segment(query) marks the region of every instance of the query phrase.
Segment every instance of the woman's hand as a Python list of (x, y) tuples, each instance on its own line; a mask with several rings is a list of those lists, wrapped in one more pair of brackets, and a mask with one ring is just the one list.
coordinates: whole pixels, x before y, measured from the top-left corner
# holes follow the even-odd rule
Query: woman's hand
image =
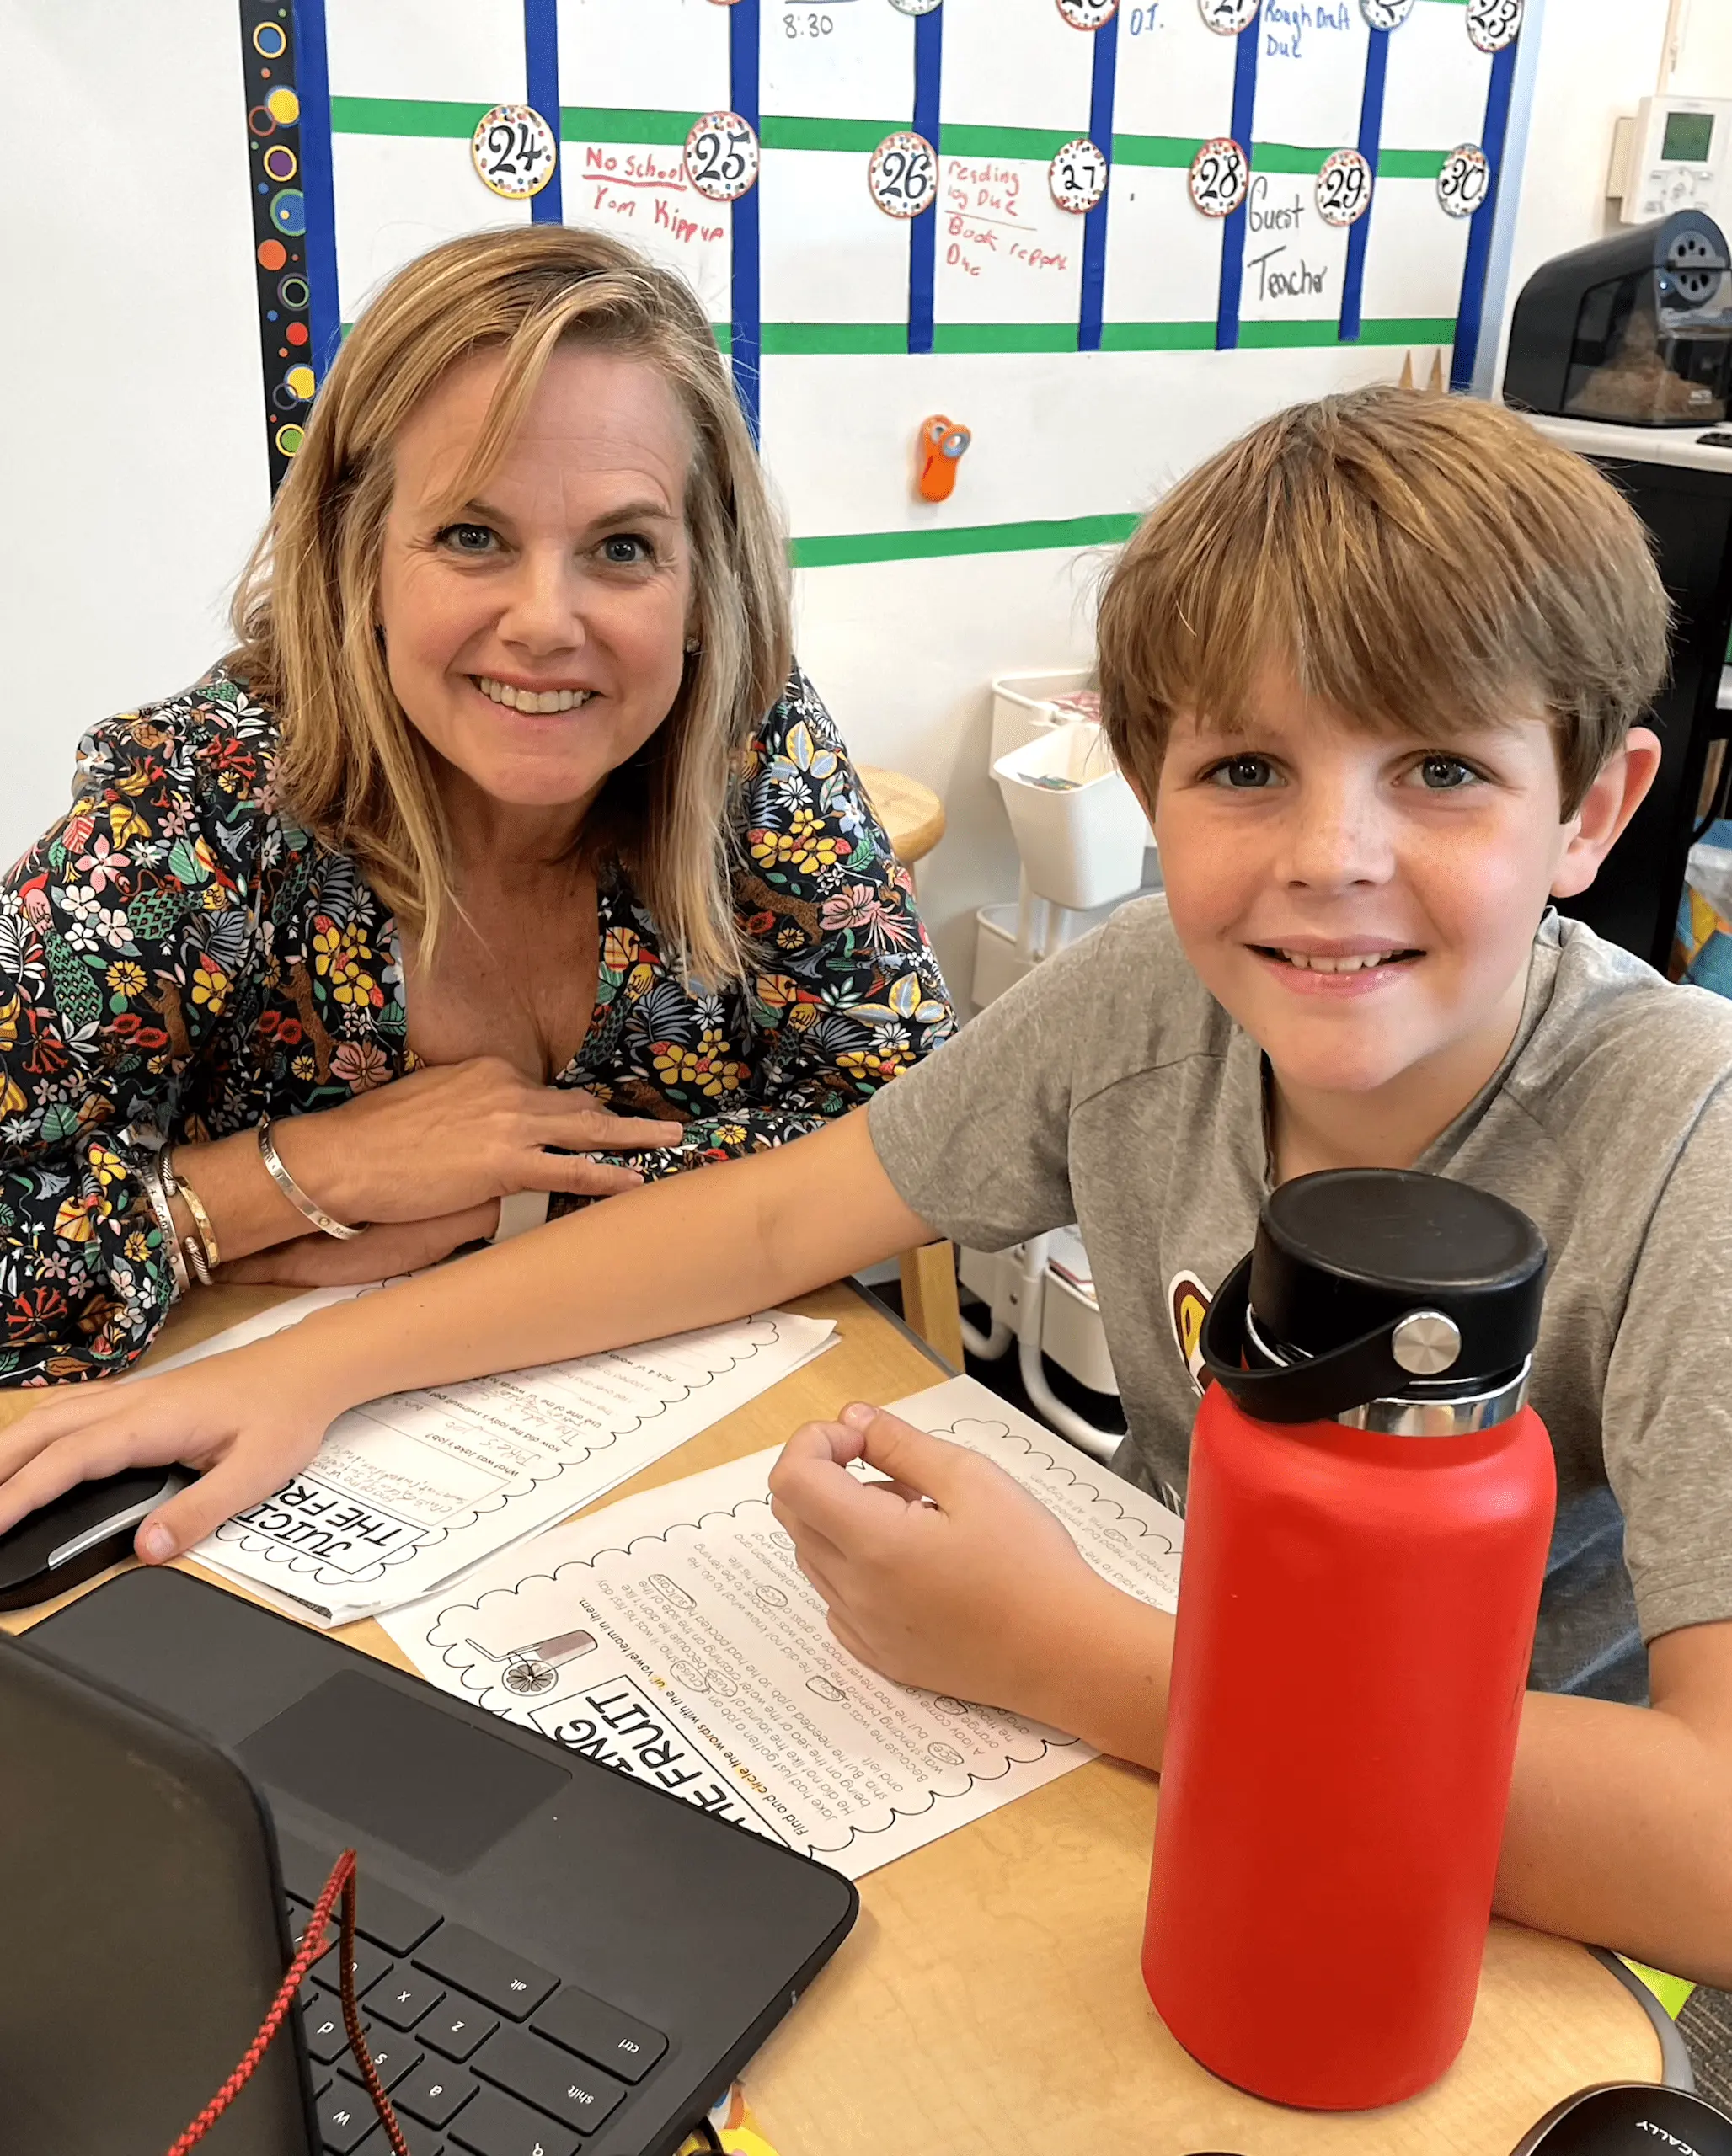
[(415, 1272), (439, 1262), (466, 1244), (490, 1240), (499, 1224), (499, 1202), (492, 1201), (433, 1219), (381, 1224), (350, 1240), (341, 1241), (318, 1235), (302, 1237), (218, 1267), (218, 1284), (276, 1284), (306, 1289), (363, 1284)]
[(201, 1479), (145, 1519), (134, 1540), (138, 1556), (158, 1563), (181, 1552), (234, 1513), (273, 1494), (313, 1458), (329, 1424), (345, 1404), (322, 1398), (291, 1331), (158, 1378), (70, 1386), (0, 1435), (0, 1533), (81, 1481), (100, 1478), (134, 1466), (180, 1463), (200, 1470)]
[(629, 1168), (581, 1156), (594, 1150), (639, 1150), (676, 1146), (684, 1131), (682, 1123), (615, 1116), (581, 1090), (535, 1085), (503, 1059), (480, 1057), (459, 1064), (424, 1069), (334, 1108), (273, 1122), (271, 1136), (293, 1179), (328, 1213), (347, 1223), (430, 1223), (525, 1189), (600, 1197), (632, 1187), (643, 1179)]
[[(790, 1439), (770, 1477), (773, 1514), (794, 1540), (799, 1569), (827, 1604), (831, 1632), (853, 1655), (898, 1682), (1021, 1712), (1063, 1727), (1065, 1673), (1079, 1625), (1087, 1632), (1098, 1604), (1123, 1598), (1085, 1563), (1063, 1524), (992, 1462), (861, 1403), (853, 1405), (837, 1423), (808, 1423)], [(889, 1482), (863, 1482), (846, 1470), (858, 1460), (894, 1478)]]

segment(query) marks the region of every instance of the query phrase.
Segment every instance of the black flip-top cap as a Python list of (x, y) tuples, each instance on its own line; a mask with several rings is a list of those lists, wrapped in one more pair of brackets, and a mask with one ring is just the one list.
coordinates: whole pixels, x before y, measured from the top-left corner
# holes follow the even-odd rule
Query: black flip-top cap
[(1410, 1171), (1356, 1169), (1320, 1171), (1283, 1183), (1264, 1201), (1248, 1279), (1250, 1310), (1258, 1334), (1271, 1348), (1309, 1358), (1327, 1354), (1419, 1310), (1435, 1310), (1451, 1319), (1461, 1334), (1461, 1350), (1447, 1373), (1452, 1391), (1469, 1380), (1491, 1381), (1519, 1368), (1531, 1353), (1538, 1334), (1547, 1255), (1543, 1237), (1524, 1213), (1497, 1197), (1459, 1181)]

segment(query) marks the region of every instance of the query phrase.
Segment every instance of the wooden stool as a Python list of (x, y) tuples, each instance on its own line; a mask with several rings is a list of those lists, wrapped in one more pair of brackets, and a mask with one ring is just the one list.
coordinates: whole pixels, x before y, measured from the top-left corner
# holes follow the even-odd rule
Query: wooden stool
[[(900, 1262), (904, 1317), (908, 1326), (959, 1372), (965, 1367), (954, 1248), (948, 1241), (938, 1241), (902, 1253)], [(905, 774), (885, 768), (856, 766), (869, 801), (901, 863), (911, 869), (936, 846), (945, 830), (944, 804), (933, 790)]]

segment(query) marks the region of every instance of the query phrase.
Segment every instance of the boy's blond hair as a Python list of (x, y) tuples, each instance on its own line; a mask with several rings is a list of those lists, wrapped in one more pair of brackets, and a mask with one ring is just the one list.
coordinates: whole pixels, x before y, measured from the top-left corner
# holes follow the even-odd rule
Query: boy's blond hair
[(1377, 387), (1290, 408), (1263, 422), (1177, 483), (1135, 533), (1106, 582), (1098, 630), (1104, 723), (1119, 762), (1153, 798), (1172, 725), (1184, 711), (1232, 727), (1247, 712), (1253, 676), (1269, 660), (1291, 666), (1302, 694), (1334, 706), (1354, 723), (1427, 740), (1542, 709), (1553, 722), (1566, 818), (1653, 697), (1665, 673), (1669, 611), (1641, 522), (1616, 489), (1584, 458), (1556, 446), (1513, 413), (1478, 401)]

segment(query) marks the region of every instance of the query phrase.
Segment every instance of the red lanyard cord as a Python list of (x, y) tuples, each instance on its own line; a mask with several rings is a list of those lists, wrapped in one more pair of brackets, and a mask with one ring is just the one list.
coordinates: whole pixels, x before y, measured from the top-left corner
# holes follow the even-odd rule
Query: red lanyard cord
[(350, 2049), (395, 2156), (409, 2156), (409, 2147), (373, 2063), (361, 2022), (354, 1983), (354, 1947), (356, 1905), (355, 1852), (348, 1849), (339, 1856), (314, 1907), (306, 1930), (270, 2008), (236, 2069), (170, 2148), (167, 2156), (186, 2156), (227, 2109), (250, 2077), (284, 2021), (307, 1972), (325, 1949), (333, 1908), (340, 1893), (339, 1991), (345, 2024)]

